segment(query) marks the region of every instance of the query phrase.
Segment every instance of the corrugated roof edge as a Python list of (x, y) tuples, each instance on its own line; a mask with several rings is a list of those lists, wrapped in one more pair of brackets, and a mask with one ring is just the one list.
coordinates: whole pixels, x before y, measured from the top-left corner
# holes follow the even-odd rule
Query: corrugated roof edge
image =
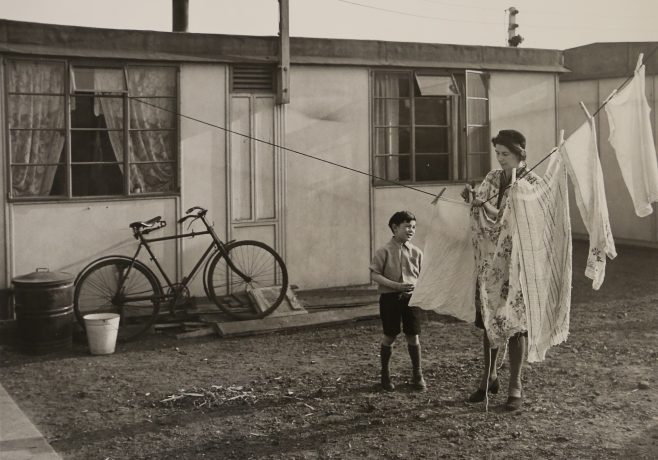
[[(208, 34), (110, 29), (33, 23), (0, 19), (0, 52), (10, 54), (89, 58), (105, 58), (185, 62), (252, 62), (257, 63), (276, 62), (278, 46), (277, 37)], [(502, 70), (520, 70), (542, 72), (565, 72), (562, 51), (558, 50), (422, 43), (291, 37), (291, 62), (295, 64), (443, 68), (464, 68)]]

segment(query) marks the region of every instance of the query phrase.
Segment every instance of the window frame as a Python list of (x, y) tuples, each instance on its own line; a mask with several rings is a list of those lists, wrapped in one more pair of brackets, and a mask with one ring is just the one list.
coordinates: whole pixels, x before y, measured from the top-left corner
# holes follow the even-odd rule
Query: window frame
[[(165, 67), (174, 69), (175, 73), (174, 79), (175, 89), (173, 96), (148, 96), (144, 98), (168, 98), (174, 100), (174, 110), (179, 113), (181, 104), (180, 65), (165, 62), (121, 61), (111, 61), (88, 59), (61, 59), (37, 56), (3, 58), (0, 62), (4, 82), (3, 86), (4, 114), (5, 149), (7, 156), (5, 163), (7, 167), (6, 175), (6, 201), (14, 203), (116, 201), (177, 197), (181, 196), (181, 173), (182, 169), (181, 146), (181, 119), (176, 115), (172, 128), (150, 129), (173, 131), (174, 135), (172, 143), (174, 160), (156, 163), (171, 163), (174, 172), (172, 191), (132, 193), (130, 189), (130, 166), (145, 162), (130, 162), (129, 137), (130, 131), (143, 129), (130, 129), (130, 101), (134, 98), (143, 98), (142, 96), (129, 96), (127, 71), (131, 67)], [(6, 65), (11, 62), (27, 62), (42, 63), (52, 62), (64, 65), (63, 74), (64, 96), (64, 125), (63, 129), (51, 128), (64, 133), (63, 161), (56, 164), (64, 167), (66, 193), (54, 196), (13, 196), (12, 169), (13, 163), (10, 149), (12, 129), (9, 125), (9, 96), (22, 93), (9, 92), (9, 77)], [(126, 86), (124, 91), (95, 91), (92, 96), (116, 96), (121, 93), (123, 108), (123, 126), (122, 130), (124, 154), (122, 164), (124, 169), (121, 194), (73, 196), (73, 166), (81, 163), (72, 161), (71, 143), (72, 131), (79, 130), (84, 132), (85, 128), (71, 128), (71, 100), (77, 96), (73, 88), (73, 73), (75, 68), (85, 68), (122, 69)], [(84, 98), (86, 92), (76, 93)], [(106, 128), (95, 131), (111, 131)], [(87, 162), (84, 164), (95, 164), (98, 162)], [(87, 95), (92, 94), (88, 90)]]
[[(468, 128), (467, 101), (470, 97), (467, 88), (467, 73), (472, 72), (485, 75), (487, 79), (486, 92), (487, 107), (486, 111), (487, 125), (489, 138), (491, 129), (489, 81), (490, 75), (488, 71), (474, 71), (465, 68), (457, 69), (388, 68), (371, 68), (369, 72), (369, 95), (370, 119), (369, 124), (370, 136), (370, 162), (373, 175), (377, 175), (378, 168), (377, 159), (389, 156), (375, 152), (377, 141), (377, 100), (389, 99), (389, 96), (376, 96), (376, 75), (393, 75), (398, 74), (408, 75), (410, 108), (408, 129), (410, 134), (410, 154), (397, 154), (401, 156), (408, 156), (410, 162), (409, 167), (411, 180), (400, 180), (372, 177), (372, 187), (393, 187), (401, 185), (448, 185), (481, 178), (470, 177), (468, 161), (468, 143), (467, 134)], [(449, 150), (448, 154), (438, 153), (428, 154), (436, 157), (448, 155), (449, 179), (417, 180), (416, 162), (418, 156), (428, 155), (416, 152), (416, 128), (425, 126), (416, 123), (416, 99), (423, 97), (441, 97), (439, 96), (418, 96), (416, 90), (416, 77), (420, 76), (428, 76), (451, 77), (457, 86), (457, 92), (456, 97), (448, 96), (449, 105), (448, 116), (449, 116), (447, 143)], [(487, 156), (488, 164), (488, 169), (492, 168), (490, 151)], [(457, 83), (457, 79), (463, 79), (463, 88)]]

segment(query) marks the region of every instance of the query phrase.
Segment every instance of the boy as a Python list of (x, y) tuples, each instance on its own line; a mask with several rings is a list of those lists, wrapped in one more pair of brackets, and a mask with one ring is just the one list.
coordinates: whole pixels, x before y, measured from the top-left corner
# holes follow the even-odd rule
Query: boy
[(393, 235), (392, 240), (377, 250), (370, 266), (371, 278), (378, 286), (380, 313), (383, 329), (380, 351), (381, 363), (381, 385), (384, 390), (392, 392), (395, 388), (390, 378), (389, 366), (392, 350), (392, 345), (400, 331), (400, 322), (406, 338), (413, 371), (413, 386), (419, 390), (424, 390), (426, 385), (421, 368), (421, 351), (419, 339), (420, 329), (420, 309), (408, 305), (421, 269), (422, 251), (410, 243), (416, 231), (416, 217), (408, 211), (395, 212), (388, 222)]

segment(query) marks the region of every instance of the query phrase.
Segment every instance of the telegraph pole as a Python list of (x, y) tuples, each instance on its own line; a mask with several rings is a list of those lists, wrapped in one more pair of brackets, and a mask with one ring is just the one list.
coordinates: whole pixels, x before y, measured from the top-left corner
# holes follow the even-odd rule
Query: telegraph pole
[(509, 47), (518, 47), (520, 43), (524, 40), (522, 36), (516, 34), (516, 29), (520, 26), (516, 21), (516, 16), (520, 11), (513, 6), (508, 9), (508, 38), (507, 42)]

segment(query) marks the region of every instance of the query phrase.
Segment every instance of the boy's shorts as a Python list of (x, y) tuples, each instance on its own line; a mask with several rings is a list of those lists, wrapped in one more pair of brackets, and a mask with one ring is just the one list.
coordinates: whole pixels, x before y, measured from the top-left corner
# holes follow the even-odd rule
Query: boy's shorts
[(393, 337), (398, 335), (401, 330), (400, 324), (402, 323), (402, 330), (405, 335), (417, 335), (421, 333), (420, 308), (408, 306), (411, 295), (406, 293), (385, 293), (380, 295), (379, 304), (380, 317), (382, 321), (383, 333), (387, 336)]

